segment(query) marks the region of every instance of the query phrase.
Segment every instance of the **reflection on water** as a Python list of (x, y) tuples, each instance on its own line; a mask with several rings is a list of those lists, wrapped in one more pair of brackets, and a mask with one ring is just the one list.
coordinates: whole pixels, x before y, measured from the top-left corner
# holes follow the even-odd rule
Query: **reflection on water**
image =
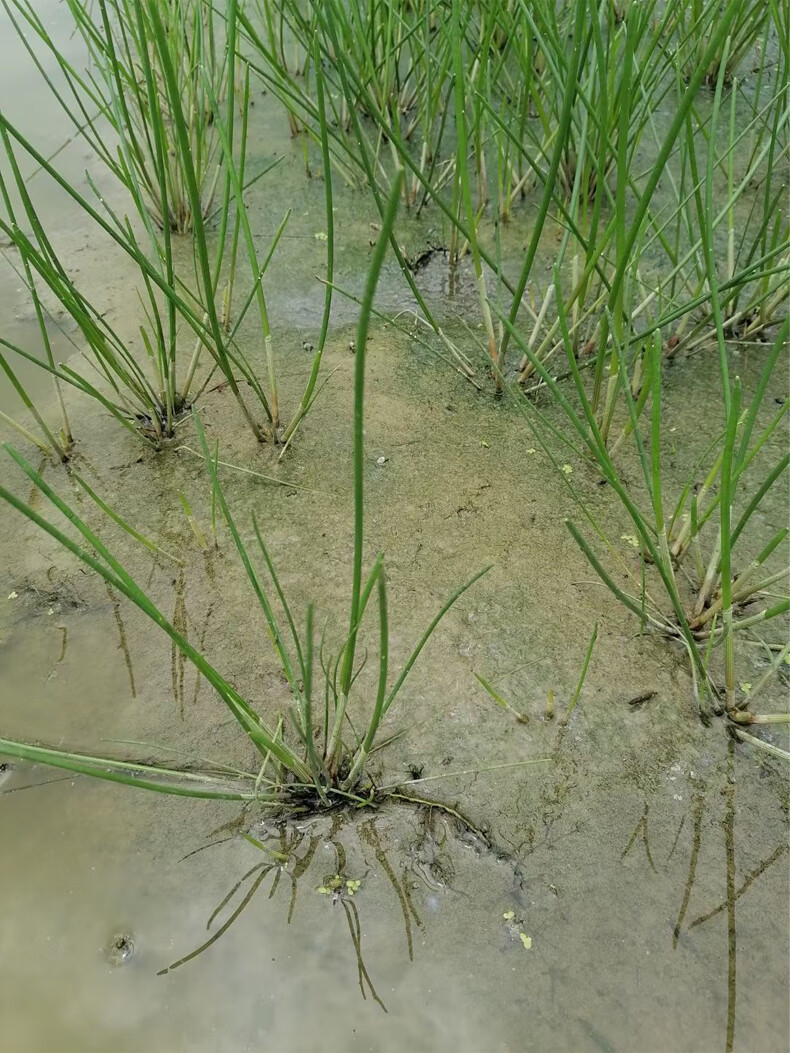
[[(293, 921), (300, 881), (308, 873), (320, 843), (335, 854), (332, 873), (325, 874), (320, 885), (310, 887), (336, 909), (343, 908), (357, 966), (359, 988), (363, 999), (369, 996), (387, 1013), (387, 1007), (377, 992), (364, 958), (358, 894), (376, 868), (388, 881), (400, 906), (409, 960), (414, 961), (413, 924), (421, 931), (426, 931), (415, 906), (412, 889), (420, 887), (413, 880), (417, 874), (428, 890), (447, 892), (449, 887), (438, 883), (437, 871), (445, 877), (453, 870), (446, 857), (442, 866), (436, 849), (446, 846), (450, 830), (444, 823), (440, 844), (434, 838), (436, 815), (442, 808), (428, 802), (418, 806), (421, 813), (409, 851), (407, 860), (391, 861), (377, 829), (376, 819), (349, 822), (344, 812), (335, 811), (331, 819), (320, 815), (297, 823), (284, 821), (276, 829), (256, 837), (242, 829), (243, 817), (212, 832), (212, 839), (204, 846), (188, 853), (184, 861), (213, 846), (225, 844), (238, 834), (262, 853), (263, 859), (245, 871), (212, 911), (206, 923), (206, 930), (212, 934), (195, 949), (158, 971), (157, 975), (163, 976), (195, 960), (220, 940), (240, 918), (270, 876), (268, 899), (273, 899), (283, 878), (290, 884), (286, 924)], [(354, 838), (365, 868), (360, 872), (349, 867), (347, 850), (341, 836), (342, 831)], [(364, 845), (373, 850), (374, 862), (365, 854)], [(236, 830), (228, 836), (215, 839), (215, 834)], [(224, 914), (226, 918), (210, 932)], [(433, 858), (431, 864), (425, 860), (428, 854)]]
[[(726, 897), (715, 906), (698, 915), (687, 926), (688, 932), (726, 912), (727, 926), (727, 1003), (725, 1053), (732, 1051), (735, 1043), (737, 999), (737, 965), (736, 902), (766, 870), (789, 853), (786, 839), (746, 874), (738, 887), (736, 861), (736, 806), (735, 741), (730, 739), (727, 755), (725, 784), (723, 790), (725, 801), (725, 813), (719, 830), (713, 829), (713, 835), (723, 848), (726, 877)], [(673, 947), (677, 949), (697, 875), (697, 866), (702, 844), (703, 817), (705, 809), (705, 784), (701, 783), (695, 789), (693, 800), (693, 837), (689, 861), (688, 873), (681, 905), (673, 935)]]

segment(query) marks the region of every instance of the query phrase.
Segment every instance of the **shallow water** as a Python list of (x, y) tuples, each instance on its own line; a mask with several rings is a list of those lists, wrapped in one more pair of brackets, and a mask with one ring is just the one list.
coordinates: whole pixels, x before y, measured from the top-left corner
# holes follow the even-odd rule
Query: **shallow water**
[[(289, 880), (268, 901), (271, 874), (234, 927), (201, 957), (160, 978), (156, 972), (201, 944), (209, 915), (261, 853), (237, 838), (181, 858), (228, 833), (215, 831), (238, 816), (236, 806), (170, 800), (71, 778), (23, 790), (58, 775), (15, 765), (4, 778), (0, 825), (6, 846), (0, 888), (14, 910), (1, 930), (4, 1049), (126, 1049), (524, 1049), (723, 1049), (731, 990), (737, 1048), (782, 1049), (786, 1043), (786, 855), (786, 781), (769, 763), (739, 747), (730, 763), (722, 727), (702, 728), (695, 719), (686, 667), (659, 641), (641, 639), (597, 586), (560, 527), (559, 486), (537, 454), (525, 473), (521, 426), (501, 410), (416, 369), (403, 349), (377, 339), (371, 362), (369, 439), (369, 537), (388, 552), (394, 659), (402, 657), (458, 577), (490, 558), (497, 566), (447, 618), (390, 715), (390, 726), (408, 733), (380, 756), (381, 778), (408, 783), (410, 768), (428, 781), (411, 789), (450, 803), (484, 826), (504, 858), (460, 840), (453, 822), (434, 815), (438, 856), (423, 847), (423, 815), (404, 804), (372, 818), (394, 875), (408, 884), (421, 929), (413, 919), (414, 962), (409, 961), (401, 904), (373, 850), (350, 823), (339, 832), (348, 852), (347, 875), (363, 879), (358, 897), (365, 965), (388, 1013), (360, 995), (355, 955), (343, 909), (315, 891), (337, 867), (324, 826), (313, 864), (300, 879), (296, 912), (287, 926)], [(127, 604), (116, 609), (104, 590), (44, 539), (4, 514), (3, 588), (18, 595), (4, 604), (0, 672), (4, 732), (106, 750), (118, 739), (146, 744), (125, 747), (134, 756), (164, 755), (159, 743), (197, 754), (248, 761), (247, 749), (204, 684), (196, 696), (192, 670), (173, 680), (170, 649)], [(83, 451), (102, 491), (167, 547), (192, 554), (182, 591), (177, 570), (132, 553), (116, 530), (107, 533), (168, 614), (181, 603), (190, 640), (204, 639), (210, 658), (268, 713), (285, 695), (245, 585), (226, 543), (206, 565), (171, 495), (184, 488), (200, 521), (208, 522), (207, 494), (198, 463), (185, 454), (133, 459), (138, 449), (97, 420)], [(242, 521), (246, 507), (257, 508), (297, 610), (312, 593), (321, 617), (345, 612), (350, 522), (346, 487), (333, 497), (249, 483), (228, 472), (227, 493)], [(346, 477), (347, 384), (339, 383), (311, 423), (286, 470), (307, 487)], [(725, 911), (691, 929), (689, 924), (727, 899), (727, 837), (733, 845), (737, 888), (766, 860), (773, 860), (736, 903), (736, 987), (728, 987), (728, 921)], [(548, 688), (556, 690), (559, 714), (573, 690), (591, 624), (598, 617), (602, 629), (580, 706), (566, 730), (542, 719)], [(523, 726), (493, 707), (472, 678), (472, 669), (494, 678), (521, 666), (497, 684), (532, 720)], [(108, 964), (106, 949), (114, 934), (129, 934), (135, 953), (121, 966)], [(218, 430), (234, 410), (220, 394), (205, 405), (207, 424)], [(547, 763), (452, 778), (445, 774), (544, 757)], [(230, 460), (252, 464), (246, 435), (235, 433)], [(507, 486), (507, 502), (491, 490), (492, 464)], [(627, 701), (648, 689), (658, 694), (641, 708)], [(102, 440), (113, 434), (111, 458), (99, 461)], [(729, 794), (735, 795), (731, 837), (726, 825)]]
[[(463, 833), (451, 815), (401, 801), (332, 826), (327, 818), (290, 825), (284, 835), (291, 858), (271, 899), (272, 870), (231, 929), (199, 957), (162, 976), (156, 974), (204, 942), (208, 918), (243, 874), (266, 857), (235, 834), (238, 806), (170, 799), (14, 763), (0, 775), (0, 894), (8, 906), (0, 932), (0, 1050), (176, 1050), (587, 1051), (784, 1050), (788, 1047), (787, 780), (775, 762), (728, 741), (719, 721), (704, 729), (696, 719), (686, 664), (665, 642), (643, 636), (593, 577), (561, 521), (572, 510), (562, 484), (518, 415), (474, 389), (391, 329), (378, 328), (371, 338), (366, 434), (367, 540), (387, 556), (393, 664), (402, 661), (448, 592), (482, 565), (495, 567), (446, 617), (387, 719), (405, 735), (376, 757), (381, 780), (456, 808), (484, 831), (491, 845)], [(4, 507), (0, 512), (0, 686), (2, 734), (142, 757), (215, 757), (247, 765), (250, 751), (219, 702), (136, 610), (116, 598), (45, 537)], [(92, 407), (80, 403), (79, 470), (122, 515), (188, 563), (186, 570), (145, 553), (112, 525), (102, 532), (166, 614), (174, 616), (240, 692), (271, 718), (287, 693), (226, 534), (217, 552), (202, 553), (183, 516), (177, 492), (184, 491), (205, 531), (211, 517), (205, 473), (188, 451), (147, 452)], [(206, 429), (221, 441), (224, 459), (300, 484), (281, 488), (226, 470), (227, 499), (243, 525), (255, 509), (296, 611), (314, 599), (336, 645), (347, 610), (351, 528), (349, 449), (352, 309), (340, 299), (325, 368), (336, 373), (283, 466), (247, 437), (228, 392), (211, 392), (202, 407)], [(295, 405), (321, 315), (320, 184), (305, 184), (283, 122), (266, 150), (286, 153), (276, 193), (259, 199), (260, 232), (276, 228), (286, 201), (296, 209), (271, 297), (283, 375), (283, 402)], [(668, 370), (669, 480), (676, 488), (718, 426), (694, 412), (715, 377), (702, 355)], [(353, 289), (365, 272), (363, 196), (341, 195), (344, 223), (339, 273)], [(549, 689), (561, 716), (574, 689), (592, 624), (600, 621), (599, 639), (579, 706), (566, 729), (543, 718)], [(628, 530), (605, 490), (579, 465), (573, 478), (610, 534)], [(121, 268), (103, 290), (120, 324), (134, 325)], [(478, 688), (473, 671), (492, 680), (530, 720), (520, 725)], [(364, 1001), (348, 919), (351, 903), (359, 911), (362, 959), (386, 1014), (366, 983)], [(346, 905), (316, 891), (338, 870), (362, 886)], [(737, 362), (747, 388), (760, 372), (760, 350), (743, 349)], [(765, 512), (760, 529), (769, 538), (787, 516), (783, 496)], [(402, 288), (390, 270), (379, 303), (404, 307)], [(85, 234), (64, 215), (60, 232), (71, 253)], [(65, 494), (74, 490), (62, 468), (47, 464), (44, 476)], [(289, 925), (291, 878), (311, 849)], [(4, 463), (1, 481), (26, 497), (30, 486)], [(756, 647), (740, 668), (754, 681), (765, 664)], [(447, 292), (440, 271), (427, 282), (437, 299)], [(249, 815), (256, 836), (280, 839)], [(83, 255), (97, 276), (107, 258)], [(0, 302), (4, 325), (19, 306)]]

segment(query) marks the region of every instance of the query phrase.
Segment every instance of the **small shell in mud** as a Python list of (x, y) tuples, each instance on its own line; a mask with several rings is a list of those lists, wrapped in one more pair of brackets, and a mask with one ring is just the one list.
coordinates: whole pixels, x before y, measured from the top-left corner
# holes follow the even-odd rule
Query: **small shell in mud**
[(120, 966), (128, 963), (135, 953), (135, 946), (132, 937), (127, 933), (113, 933), (113, 935), (104, 948), (104, 953), (107, 960), (112, 966)]

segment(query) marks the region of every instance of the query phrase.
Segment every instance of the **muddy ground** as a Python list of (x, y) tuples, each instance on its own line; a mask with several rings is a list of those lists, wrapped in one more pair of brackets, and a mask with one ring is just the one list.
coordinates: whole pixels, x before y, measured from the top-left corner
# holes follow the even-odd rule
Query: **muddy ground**
[[(386, 730), (403, 735), (373, 758), (376, 778), (456, 808), (484, 831), (491, 845), (464, 832), (450, 814), (403, 802), (337, 821), (302, 817), (283, 830), (289, 866), (267, 874), (237, 923), (205, 953), (161, 977), (157, 973), (202, 944), (211, 912), (262, 853), (236, 835), (239, 806), (171, 799), (10, 762), (0, 776), (0, 890), (7, 907), (0, 931), (0, 1047), (4, 1050), (406, 1050), (786, 1050), (788, 1043), (787, 778), (777, 761), (729, 740), (722, 722), (699, 723), (685, 656), (667, 641), (647, 635), (596, 580), (563, 523), (577, 513), (567, 487), (510, 401), (495, 401), (481, 369), (479, 391), (394, 327), (377, 325), (370, 339), (366, 431), (366, 558), (385, 552), (390, 599), (391, 664), (398, 667), (450, 591), (484, 565), (494, 566), (445, 618), (387, 717)], [(250, 765), (252, 752), (219, 700), (146, 618), (5, 506), (0, 512), (0, 734), (146, 758), (205, 757)], [(226, 530), (203, 552), (183, 513), (179, 490), (210, 537), (210, 493), (189, 420), (167, 450), (149, 451), (87, 401), (70, 398), (78, 441), (74, 465), (118, 512), (186, 564), (154, 558), (110, 522), (101, 533), (140, 582), (235, 687), (272, 720), (288, 693)], [(255, 510), (294, 611), (312, 601), (331, 646), (342, 640), (350, 587), (352, 522), (350, 445), (354, 307), (338, 297), (324, 366), (330, 381), (285, 459), (253, 442), (228, 391), (216, 386), (201, 403), (202, 419), (224, 462), (281, 479), (281, 486), (230, 468), (221, 469), (226, 496), (247, 538)], [(295, 408), (308, 372), (322, 305), (321, 180), (306, 181), (278, 114), (279, 136), (260, 140), (286, 158), (251, 201), (263, 244), (289, 204), (295, 209), (269, 289), (284, 406)], [(718, 382), (710, 349), (667, 369), (665, 384), (667, 490), (676, 494), (719, 427), (710, 406)], [(125, 266), (53, 198), (44, 197), (62, 252), (106, 302), (114, 325), (133, 334), (137, 316)], [(338, 199), (339, 283), (360, 289), (373, 230), (365, 196), (342, 190)], [(473, 318), (474, 290), (464, 270), (451, 285), (439, 255), (420, 278), (445, 319)], [(590, 468), (575, 461), (568, 476), (613, 539), (630, 534), (629, 524)], [(12, 338), (35, 341), (32, 312), (8, 277), (2, 310)], [(19, 447), (96, 527), (103, 519), (76, 491), (66, 469)], [(746, 560), (787, 519), (786, 491), (767, 507), (741, 558)], [(765, 350), (751, 345), (732, 347), (732, 360), (747, 389), (758, 377)], [(560, 727), (596, 621), (599, 638), (578, 706), (567, 727)], [(377, 304), (390, 312), (411, 306), (397, 272), (387, 266)], [(741, 647), (739, 678), (756, 683), (766, 663), (760, 646)], [(496, 707), (472, 674), (491, 680), (528, 721)], [(362, 883), (352, 899), (318, 892), (336, 874)], [(4, 458), (2, 484), (29, 498), (30, 484)], [(281, 833), (249, 813), (244, 823), (278, 847)], [(763, 708), (784, 706), (787, 685), (778, 682)], [(375, 998), (354, 947), (354, 909), (358, 910), (362, 956)], [(75, 173), (84, 162), (77, 143), (63, 160)], [(623, 457), (623, 471), (638, 493), (638, 466)], [(476, 356), (473, 335), (458, 325), (452, 332)], [(620, 556), (635, 571), (638, 555), (625, 539)], [(549, 692), (555, 693), (555, 720), (544, 719)], [(246, 347), (262, 366), (251, 326)], [(539, 396), (537, 406), (559, 424), (555, 410)], [(437, 234), (423, 225), (413, 247)], [(549, 236), (541, 273), (552, 266)]]

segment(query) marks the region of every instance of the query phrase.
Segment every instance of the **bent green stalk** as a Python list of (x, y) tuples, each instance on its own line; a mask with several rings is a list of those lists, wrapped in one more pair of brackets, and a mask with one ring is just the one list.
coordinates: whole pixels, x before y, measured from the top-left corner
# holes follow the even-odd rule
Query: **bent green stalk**
[(254, 775), (246, 775), (251, 784), (248, 788), (240, 786), (238, 780), (133, 762), (66, 751), (0, 738), (0, 755), (12, 756), (35, 764), (42, 764), (75, 773), (174, 796), (231, 801), (266, 801), (274, 803), (281, 799), (275, 795), (262, 794), (254, 788)]
[(567, 712), (560, 723), (564, 725), (567, 724), (578, 702), (583, 685), (585, 681), (589, 665), (598, 634), (598, 623), (596, 622), (593, 629), (588, 645), (583, 665), (577, 685)]

